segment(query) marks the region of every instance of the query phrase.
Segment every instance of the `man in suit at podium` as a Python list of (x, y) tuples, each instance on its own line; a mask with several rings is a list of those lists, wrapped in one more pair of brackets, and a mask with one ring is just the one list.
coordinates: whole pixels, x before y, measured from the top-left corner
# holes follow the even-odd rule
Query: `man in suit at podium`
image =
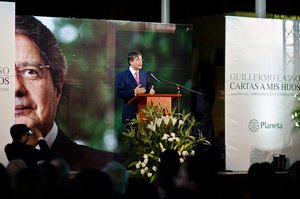
[(122, 124), (126, 125), (127, 128), (130, 128), (129, 124), (132, 119), (136, 118), (136, 114), (138, 113), (138, 104), (127, 104), (131, 99), (140, 94), (146, 93), (153, 94), (155, 93), (154, 86), (150, 86), (148, 73), (142, 70), (143, 61), (141, 53), (137, 51), (133, 51), (128, 54), (127, 59), (129, 66), (127, 69), (117, 74), (116, 81), (116, 93), (119, 98), (123, 100), (124, 104), (122, 112)]

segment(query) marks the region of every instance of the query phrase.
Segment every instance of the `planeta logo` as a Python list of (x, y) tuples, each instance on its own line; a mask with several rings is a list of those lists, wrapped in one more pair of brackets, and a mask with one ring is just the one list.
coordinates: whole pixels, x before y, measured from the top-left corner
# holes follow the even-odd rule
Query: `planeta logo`
[(248, 125), (249, 129), (251, 132), (255, 132), (258, 131), (259, 127), (259, 122), (255, 119), (253, 119), (249, 121)]
[(248, 127), (251, 132), (256, 132), (260, 129), (264, 129), (268, 130), (273, 129), (273, 130), (277, 129), (281, 129), (283, 128), (283, 124), (279, 122), (271, 122), (263, 121), (259, 122), (259, 121), (255, 119), (251, 119), (248, 124)]

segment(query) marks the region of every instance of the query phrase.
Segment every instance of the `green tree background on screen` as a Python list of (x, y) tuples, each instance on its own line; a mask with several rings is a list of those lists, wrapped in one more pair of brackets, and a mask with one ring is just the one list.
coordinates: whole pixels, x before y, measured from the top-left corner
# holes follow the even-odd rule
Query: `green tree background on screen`
[[(121, 114), (122, 102), (115, 96), (114, 83), (116, 74), (128, 67), (127, 60), (127, 53), (133, 50), (138, 50), (142, 52), (144, 60), (143, 66), (145, 70), (150, 71), (158, 77), (181, 85), (188, 88), (191, 88), (191, 53), (192, 49), (191, 34), (187, 25), (167, 25), (144, 22), (133, 22), (87, 19), (53, 18), (55, 17), (40, 17), (43, 23), (48, 26), (55, 35), (65, 55), (69, 67), (66, 81), (59, 106), (56, 120), (59, 127), (61, 128), (73, 139), (84, 144), (103, 150), (114, 151), (122, 150), (123, 146), (122, 139), (120, 139), (120, 133), (123, 129), (121, 122)], [(163, 82), (157, 83), (153, 82), (157, 93), (177, 93), (175, 86)], [(180, 103), (180, 108), (190, 111), (190, 94), (187, 90), (181, 89), (182, 97)], [(161, 27), (171, 27), (171, 31), (162, 31)]]

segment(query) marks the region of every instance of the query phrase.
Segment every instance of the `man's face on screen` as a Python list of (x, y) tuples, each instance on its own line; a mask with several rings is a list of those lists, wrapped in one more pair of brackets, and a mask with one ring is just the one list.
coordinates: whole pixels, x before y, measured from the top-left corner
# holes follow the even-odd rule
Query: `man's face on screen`
[(15, 78), (15, 119), (16, 123), (24, 123), (31, 127), (39, 127), (43, 133), (48, 132), (52, 126), (56, 114), (56, 110), (61, 93), (59, 93), (53, 84), (50, 70), (51, 68), (40, 53), (37, 47), (31, 39), (24, 35), (16, 32), (15, 39), (15, 69), (16, 73)]

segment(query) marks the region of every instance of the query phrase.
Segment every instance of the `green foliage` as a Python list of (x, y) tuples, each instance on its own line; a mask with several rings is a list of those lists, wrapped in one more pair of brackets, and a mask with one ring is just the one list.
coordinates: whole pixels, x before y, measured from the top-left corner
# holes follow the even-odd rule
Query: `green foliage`
[(194, 148), (199, 144), (210, 145), (210, 142), (206, 140), (201, 131), (199, 129), (197, 138), (193, 134), (193, 128), (197, 123), (192, 114), (183, 112), (181, 113), (175, 112), (176, 108), (173, 109), (171, 113), (166, 114), (165, 108), (159, 104), (155, 107), (151, 102), (146, 108), (142, 110), (145, 115), (145, 118), (138, 117), (130, 122), (131, 128), (122, 133), (129, 138), (129, 141), (134, 145), (134, 156), (128, 167), (133, 170), (132, 174), (149, 178), (151, 183), (155, 179), (157, 167), (160, 161), (161, 154), (167, 149), (177, 150), (179, 154), (181, 163), (184, 162), (185, 158), (190, 155), (195, 155)]
[(300, 94), (296, 94), (295, 96), (294, 94), (294, 98), (297, 100), (298, 104), (294, 110), (292, 110), (291, 115), (292, 120), (294, 123), (293, 129), (295, 133), (295, 130), (300, 129)]

